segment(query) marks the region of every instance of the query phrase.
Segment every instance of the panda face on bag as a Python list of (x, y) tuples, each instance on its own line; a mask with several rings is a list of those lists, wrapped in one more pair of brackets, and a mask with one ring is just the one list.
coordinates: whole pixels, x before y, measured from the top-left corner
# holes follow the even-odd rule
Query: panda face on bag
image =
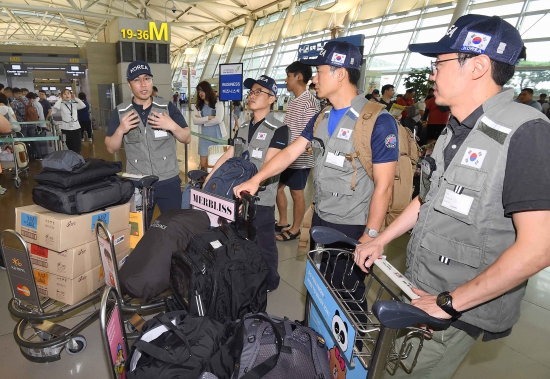
[(343, 352), (347, 351), (348, 347), (348, 328), (347, 323), (340, 317), (338, 309), (332, 319), (332, 332), (337, 341), (340, 348)]

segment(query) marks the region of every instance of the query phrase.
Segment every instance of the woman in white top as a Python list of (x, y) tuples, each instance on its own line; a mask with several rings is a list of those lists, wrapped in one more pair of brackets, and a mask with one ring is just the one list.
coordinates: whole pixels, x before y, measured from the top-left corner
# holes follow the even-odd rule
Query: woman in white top
[(11, 129), (8, 131), (6, 127), (2, 128), (2, 133), (16, 132), (20, 132), (21, 130), (20, 126), (17, 124), (17, 120), (13, 108), (10, 106), (8, 106), (8, 100), (5, 94), (0, 93), (0, 114), (8, 120), (11, 125)]
[(62, 93), (61, 98), (57, 100), (57, 101), (53, 108), (59, 111), (61, 115), (62, 121), (61, 129), (63, 134), (65, 135), (67, 147), (68, 149), (80, 154), (81, 150), (81, 136), (80, 125), (78, 121), (78, 115), (77, 111), (86, 107), (84, 103), (79, 99), (69, 90), (65, 89)]
[[(193, 124), (201, 126), (200, 133), (207, 136), (220, 139), (227, 137), (227, 131), (223, 122), (224, 112), (223, 104), (217, 98), (209, 83), (204, 81), (197, 84), (197, 98), (196, 109), (193, 115)], [(212, 145), (218, 145), (218, 143), (203, 138), (199, 138), (200, 169), (206, 171), (208, 167), (208, 148)]]

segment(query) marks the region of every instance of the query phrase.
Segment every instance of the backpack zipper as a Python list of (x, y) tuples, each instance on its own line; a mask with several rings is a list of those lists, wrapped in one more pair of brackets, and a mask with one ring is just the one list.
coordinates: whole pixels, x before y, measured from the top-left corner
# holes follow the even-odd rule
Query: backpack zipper
[[(229, 187), (229, 188), (225, 195), (228, 196), (230, 191), (231, 191), (236, 180), (242, 178), (244, 174), (244, 167), (243, 169), (240, 165), (239, 167), (241, 170), (241, 175), (233, 180), (233, 181)], [(231, 169), (225, 172), (222, 176), (228, 173), (235, 168), (233, 166)]]

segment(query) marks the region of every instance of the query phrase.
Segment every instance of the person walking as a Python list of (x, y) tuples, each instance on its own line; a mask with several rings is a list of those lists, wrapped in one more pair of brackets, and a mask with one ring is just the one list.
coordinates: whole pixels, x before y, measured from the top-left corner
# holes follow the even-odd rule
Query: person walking
[(65, 137), (66, 144), (68, 149), (80, 154), (81, 150), (81, 127), (78, 121), (78, 110), (85, 108), (85, 104), (68, 89), (64, 89), (61, 94), (61, 96), (54, 105), (53, 108), (60, 112), (62, 120), (61, 128), (62, 133)]

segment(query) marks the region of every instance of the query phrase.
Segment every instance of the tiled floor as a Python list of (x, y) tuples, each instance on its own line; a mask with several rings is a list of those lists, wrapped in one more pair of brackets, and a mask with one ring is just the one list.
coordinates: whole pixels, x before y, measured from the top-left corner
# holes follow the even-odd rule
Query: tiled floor
[[(527, 293), (522, 303), (522, 314), (510, 337), (488, 343), (477, 342), (460, 366), (453, 379), (489, 378), (518, 379), (550, 379), (550, 349), (547, 344), (550, 339), (550, 268), (537, 275), (529, 281)], [(63, 351), (61, 361), (45, 364), (30, 363), (21, 355), (12, 335), (16, 321), (9, 313), (6, 306), (11, 296), (5, 271), (0, 270), (0, 378), (61, 378), (76, 377), (85, 379), (108, 378), (106, 359), (99, 331), (99, 325), (97, 321), (81, 332), (87, 339), (87, 349), (78, 355), (68, 355)], [(291, 319), (303, 319), (306, 291), (303, 284), (305, 265), (305, 255), (297, 254), (297, 241), (279, 243), (279, 270), (281, 281), (279, 288), (268, 295), (268, 312), (275, 315), (287, 316)], [(8, 189), (8, 193), (0, 198), (0, 230), (14, 227), (14, 207), (31, 203), (32, 175), (39, 170), (38, 164), (34, 161), (29, 180), (24, 180), (21, 189), (15, 190), (9, 177), (0, 174), (0, 184)], [(403, 271), (405, 263), (405, 250), (409, 235), (404, 235), (389, 245), (386, 250), (387, 259), (398, 268)], [(87, 158), (93, 156), (113, 160), (113, 156), (106, 153), (100, 131), (94, 143), (84, 143), (83, 155)], [(97, 304), (92, 304), (85, 309), (64, 321), (63, 325), (71, 327), (96, 309)], [(197, 142), (195, 137), (189, 152), (197, 152)], [(191, 168), (196, 167), (197, 158), (190, 158), (189, 164)], [(311, 185), (308, 184), (306, 195), (311, 201)], [(119, 154), (115, 159), (124, 160), (123, 154)], [(178, 156), (183, 159), (183, 149), (180, 149)], [(289, 208), (293, 207), (290, 200)]]

